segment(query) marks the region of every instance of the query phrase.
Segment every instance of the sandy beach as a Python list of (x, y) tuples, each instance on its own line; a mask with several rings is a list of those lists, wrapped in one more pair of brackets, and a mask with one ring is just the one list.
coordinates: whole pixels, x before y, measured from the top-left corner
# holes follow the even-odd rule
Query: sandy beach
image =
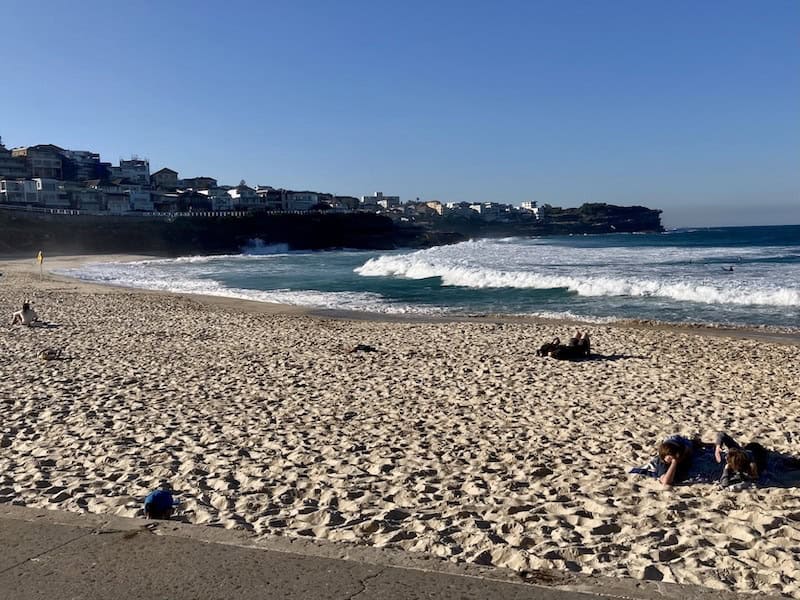
[[(769, 339), (744, 333), (717, 335), (683, 329), (591, 325), (595, 359), (576, 363), (535, 357), (535, 348), (556, 335), (567, 339), (575, 327), (569, 323), (479, 320), (450, 322), (387, 321), (322, 317), (287, 307), (101, 287), (39, 274), (35, 261), (0, 261), (0, 503), (125, 516), (139, 516), (143, 497), (162, 480), (169, 480), (181, 501), (178, 520), (247, 530), (256, 535), (306, 536), (340, 542), (386, 546), (519, 570), (552, 568), (605, 576), (624, 576), (741, 591), (781, 593), (800, 599), (800, 497), (796, 488), (772, 487), (729, 492), (709, 482), (664, 489), (653, 479), (628, 475), (630, 468), (647, 462), (662, 437), (678, 432), (711, 440), (722, 429), (744, 442), (755, 440), (776, 451), (800, 456), (800, 370), (793, 338)], [(10, 314), (29, 298), (42, 319), (55, 325), (45, 328), (9, 327)], [(62, 360), (43, 361), (37, 355), (45, 348), (63, 348)], [(49, 269), (86, 259), (76, 258), (47, 263)], [(373, 346), (376, 352), (348, 352), (358, 344)]]

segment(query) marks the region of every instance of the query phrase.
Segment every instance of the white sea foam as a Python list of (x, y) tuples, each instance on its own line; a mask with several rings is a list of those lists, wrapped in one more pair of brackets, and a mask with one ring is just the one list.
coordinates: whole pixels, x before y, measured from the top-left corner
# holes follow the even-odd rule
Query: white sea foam
[[(800, 314), (800, 264), (797, 246), (720, 247), (644, 245), (633, 246), (628, 242), (590, 236), (572, 238), (506, 238), (499, 240), (478, 240), (414, 251), (392, 251), (379, 255), (357, 251), (291, 251), (284, 245), (267, 245), (255, 240), (243, 248), (243, 254), (159, 259), (136, 262), (85, 266), (66, 274), (92, 281), (173, 292), (215, 295), (320, 308), (386, 313), (436, 314), (513, 313), (550, 318), (601, 322), (632, 318), (751, 323), (794, 323)], [(354, 271), (359, 276), (385, 279), (379, 282), (352, 277)], [(532, 293), (524, 290), (553, 290), (548, 293)]]
[[(384, 255), (370, 259), (354, 271), (360, 275), (370, 277), (392, 277), (414, 279), (439, 278), (444, 286), (472, 288), (562, 289), (586, 297), (617, 296), (669, 298), (673, 300), (706, 304), (763, 305), (786, 307), (800, 306), (800, 287), (780, 286), (763, 281), (763, 268), (732, 278), (723, 273), (718, 265), (688, 265), (680, 269), (670, 267), (677, 257), (702, 257), (706, 260), (732, 254), (729, 248), (695, 248), (688, 252), (682, 248), (612, 249), (614, 261), (609, 264), (609, 249), (537, 247), (537, 261), (533, 262), (528, 255), (532, 246), (513, 249), (518, 256), (497, 257), (506, 246), (485, 240), (445, 248), (437, 248), (400, 255)], [(773, 249), (742, 249), (737, 253), (749, 258), (782, 255)], [(492, 268), (492, 264), (514, 264), (518, 269), (506, 270)]]
[(379, 294), (368, 292), (342, 292), (286, 289), (260, 290), (227, 287), (215, 280), (176, 275), (174, 271), (159, 270), (153, 260), (127, 263), (100, 263), (84, 265), (78, 268), (53, 271), (58, 274), (96, 283), (175, 293), (215, 296), (332, 310), (347, 310), (391, 314), (419, 314), (434, 315), (449, 312), (443, 307), (389, 302)]
[(250, 256), (285, 254), (289, 252), (289, 245), (286, 243), (268, 244), (259, 238), (254, 238), (249, 240), (247, 245), (242, 248), (242, 254)]
[(607, 324), (619, 321), (622, 318), (614, 316), (601, 317), (578, 314), (571, 311), (536, 311), (528, 313), (517, 313), (517, 316), (525, 316), (553, 320), (577, 321), (596, 324)]
[(274, 258), (284, 256), (293, 252), (289, 250), (288, 244), (265, 244), (257, 239), (249, 242), (246, 246), (242, 247), (242, 252), (238, 254), (197, 255), (158, 259), (148, 259), (125, 264), (144, 264), (148, 265), (171, 264), (203, 264), (215, 262), (223, 260), (232, 260), (246, 258)]
[(643, 246), (624, 246), (614, 247), (589, 245), (575, 247), (574, 242), (554, 241), (550, 238), (506, 238), (502, 240), (472, 240), (457, 244), (420, 250), (401, 255), (407, 257), (449, 266), (477, 266), (485, 268), (495, 268), (499, 266), (513, 266), (514, 270), (524, 271), (539, 267), (574, 266), (578, 267), (608, 265), (611, 259), (613, 266), (640, 269), (647, 265), (690, 266), (694, 269), (716, 269), (720, 263), (731, 264), (743, 260), (752, 260), (792, 254), (797, 248), (776, 247), (732, 248), (721, 247)]

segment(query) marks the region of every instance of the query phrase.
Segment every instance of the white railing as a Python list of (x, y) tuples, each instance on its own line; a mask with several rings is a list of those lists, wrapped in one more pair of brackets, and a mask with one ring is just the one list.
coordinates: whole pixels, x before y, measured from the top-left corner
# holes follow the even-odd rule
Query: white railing
[[(320, 213), (343, 214), (339, 211), (298, 211), (281, 210), (235, 211), (197, 211), (163, 212), (152, 211), (144, 212), (132, 212), (114, 213), (106, 211), (96, 211), (76, 209), (54, 208), (41, 207), (26, 205), (12, 205), (0, 203), (0, 209), (9, 211), (26, 212), (42, 214), (76, 216), (87, 216), (157, 218), (166, 219), (200, 217), (210, 218), (229, 217), (235, 217), (240, 218), (259, 214), (280, 215), (306, 215), (310, 213)], [(348, 213), (361, 212), (363, 211), (344, 211)]]

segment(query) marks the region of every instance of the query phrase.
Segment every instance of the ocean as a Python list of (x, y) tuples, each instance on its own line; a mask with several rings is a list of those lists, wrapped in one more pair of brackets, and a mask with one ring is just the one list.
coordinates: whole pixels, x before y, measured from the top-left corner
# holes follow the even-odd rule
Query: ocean
[(419, 250), (371, 251), (344, 250), (316, 251), (291, 251), (284, 245), (271, 245), (255, 239), (237, 255), (195, 256), (124, 263), (93, 263), (59, 273), (87, 281), (155, 290), (214, 295), (304, 306), (314, 309), (352, 310), (386, 314), (447, 315), (498, 314), (577, 319), (600, 323), (634, 319), (678, 323), (743, 326), (800, 327), (800, 225), (787, 226), (683, 229), (657, 234), (621, 234), (526, 238), (482, 239)]

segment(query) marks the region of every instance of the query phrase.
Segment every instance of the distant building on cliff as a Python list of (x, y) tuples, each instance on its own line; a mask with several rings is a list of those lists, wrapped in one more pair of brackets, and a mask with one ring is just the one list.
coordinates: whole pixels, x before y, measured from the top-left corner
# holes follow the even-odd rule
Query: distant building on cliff
[(113, 179), (126, 179), (138, 185), (146, 186), (150, 186), (150, 178), (149, 161), (145, 159), (141, 159), (135, 156), (128, 160), (120, 159), (118, 167), (111, 166), (111, 174)]
[(178, 185), (178, 172), (165, 167), (155, 172), (150, 175), (150, 184), (153, 189), (160, 190), (173, 191), (177, 189)]
[(206, 190), (219, 187), (216, 179), (211, 177), (194, 177), (190, 178), (179, 179), (177, 182), (177, 187), (181, 189)]
[(64, 150), (57, 146), (50, 144), (21, 147), (12, 149), (12, 156), (24, 160), (26, 167), (26, 177), (30, 179), (37, 178), (44, 178), (62, 180), (63, 176), (62, 154)]
[(210, 188), (195, 190), (200, 194), (206, 196), (209, 200), (211, 204), (211, 209), (215, 211), (228, 211), (234, 209), (234, 200), (228, 192), (230, 188), (228, 187), (219, 187), (215, 186)]
[(333, 197), (333, 207), (346, 211), (354, 211), (359, 208), (360, 203), (360, 199), (356, 197), (350, 196), (341, 196), (337, 195)]
[(196, 190), (188, 190), (179, 193), (177, 207), (179, 212), (196, 212), (209, 211), (213, 209), (213, 202), (208, 196)]
[(525, 201), (521, 203), (520, 208), (523, 211), (529, 212), (533, 214), (537, 220), (540, 218), (540, 214), (538, 205), (536, 201)]
[(286, 210), (286, 205), (285, 190), (276, 189), (271, 186), (256, 186), (256, 193), (262, 201), (265, 210), (276, 211)]
[(446, 208), (444, 206), (439, 200), (435, 200), (425, 202), (426, 206), (434, 211), (437, 215), (441, 216), (445, 212)]
[(304, 191), (285, 191), (285, 209), (291, 211), (306, 211), (319, 203), (319, 196), (316, 192)]
[(400, 196), (387, 196), (380, 192), (376, 192), (371, 196), (362, 196), (361, 203), (363, 208), (373, 208), (380, 207), (386, 209), (394, 208), (400, 205)]
[(263, 209), (265, 205), (264, 200), (258, 196), (255, 189), (247, 186), (243, 180), (238, 186), (229, 189), (227, 192), (232, 199), (234, 208), (240, 210), (246, 210)]
[(2, 138), (0, 138), (0, 179), (21, 179), (26, 177), (27, 173), (26, 165), (24, 159), (13, 156), (11, 151), (6, 148), (2, 142)]
[(110, 178), (110, 163), (105, 163), (100, 160), (100, 155), (91, 151), (71, 150), (65, 149), (60, 152), (62, 159), (63, 181), (71, 181), (82, 182), (95, 179), (106, 180)]
[(15, 205), (29, 205), (38, 204), (38, 192), (35, 181), (29, 180), (0, 180), (0, 203)]

